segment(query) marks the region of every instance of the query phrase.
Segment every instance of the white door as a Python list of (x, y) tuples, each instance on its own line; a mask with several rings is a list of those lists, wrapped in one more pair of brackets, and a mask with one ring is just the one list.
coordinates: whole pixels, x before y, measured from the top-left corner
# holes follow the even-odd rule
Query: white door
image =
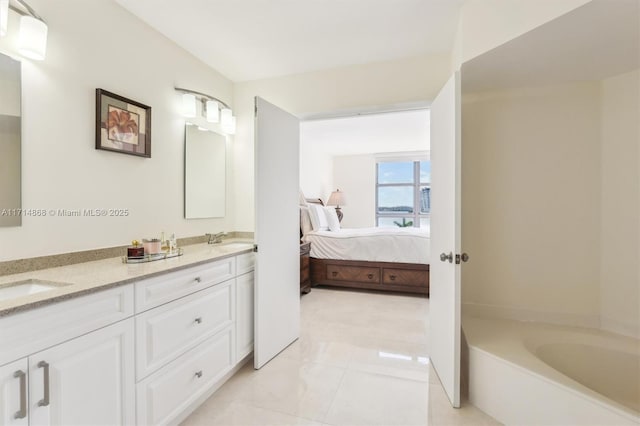
[(236, 278), (236, 360), (239, 361), (249, 354), (253, 350), (254, 334), (254, 273), (250, 272)]
[(28, 411), (28, 365), (27, 358), (25, 358), (0, 367), (0, 425), (9, 426), (26, 426), (29, 424)]
[(258, 247), (255, 269), (255, 322), (254, 367), (260, 368), (299, 337), (300, 328), (299, 263), (299, 119), (256, 96), (255, 141), (255, 199), (256, 213), (255, 240)]
[(460, 75), (457, 71), (443, 87), (431, 106), (431, 156), (432, 172), (431, 249), (432, 257), (430, 265), (430, 355), (431, 361), (454, 408), (460, 406), (460, 352), (461, 330), (460, 305), (461, 298), (460, 277), (460, 268), (456, 261), (456, 254), (460, 253), (461, 195), (460, 191), (461, 143), (460, 118)]
[(130, 318), (38, 353), (29, 357), (30, 399), (30, 425), (131, 425), (135, 424), (134, 321)]

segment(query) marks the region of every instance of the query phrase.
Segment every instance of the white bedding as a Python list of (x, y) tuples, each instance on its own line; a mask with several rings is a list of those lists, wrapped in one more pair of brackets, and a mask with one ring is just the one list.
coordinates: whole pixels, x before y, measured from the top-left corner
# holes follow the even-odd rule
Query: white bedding
[(302, 241), (311, 243), (310, 257), (325, 259), (354, 260), (380, 262), (397, 262), (406, 263), (429, 264), (430, 258), (430, 239), (428, 231), (415, 228), (354, 228), (335, 231), (312, 231), (304, 235)]

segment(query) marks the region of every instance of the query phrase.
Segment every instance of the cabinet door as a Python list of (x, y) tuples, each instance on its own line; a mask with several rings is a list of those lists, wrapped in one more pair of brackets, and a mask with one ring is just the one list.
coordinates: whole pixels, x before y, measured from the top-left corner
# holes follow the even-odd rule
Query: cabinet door
[(29, 359), (30, 396), (29, 400), (31, 425), (118, 425), (135, 424), (134, 337), (134, 319), (128, 319), (69, 341), (33, 355)]
[(27, 416), (28, 406), (27, 398), (28, 386), (28, 363), (26, 358), (0, 367), (0, 425), (13, 426), (28, 426), (28, 414)]
[(239, 361), (247, 355), (253, 350), (254, 328), (254, 272), (238, 276), (236, 280), (237, 295), (236, 299), (237, 303), (236, 336), (237, 352), (236, 350), (237, 357), (236, 361)]

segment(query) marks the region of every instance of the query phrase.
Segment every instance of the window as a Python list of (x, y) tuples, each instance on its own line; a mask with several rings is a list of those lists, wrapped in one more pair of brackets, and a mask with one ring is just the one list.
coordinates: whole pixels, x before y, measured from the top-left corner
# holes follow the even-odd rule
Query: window
[(431, 165), (429, 159), (420, 161), (386, 161), (377, 163), (376, 196), (376, 221), (378, 227), (406, 227), (410, 226), (424, 228), (429, 228), (431, 197), (430, 191)]

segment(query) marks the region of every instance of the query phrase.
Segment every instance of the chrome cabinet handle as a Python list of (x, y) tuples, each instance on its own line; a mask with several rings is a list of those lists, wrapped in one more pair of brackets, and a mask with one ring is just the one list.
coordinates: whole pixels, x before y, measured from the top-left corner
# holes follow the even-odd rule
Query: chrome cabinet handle
[(448, 255), (444, 253), (441, 253), (440, 255), (440, 259), (443, 263), (444, 262), (448, 260), (449, 264), (453, 262), (453, 254), (451, 251)]
[(48, 406), (50, 402), (50, 385), (49, 368), (49, 364), (44, 361), (40, 361), (36, 366), (40, 368), (44, 368), (44, 398), (38, 402), (38, 406)]
[(198, 283), (202, 282), (201, 281), (201, 277), (195, 277), (195, 278), (194, 280)]
[(20, 378), (20, 410), (15, 413), (14, 418), (17, 419), (22, 419), (27, 416), (26, 389), (26, 373), (21, 370), (14, 372), (13, 378)]
[(197, 317), (196, 319), (195, 317), (195, 321), (197, 324), (201, 324), (202, 322), (202, 317)]
[(195, 374), (195, 375), (197, 378), (201, 378), (203, 374), (202, 370), (198, 371)]

